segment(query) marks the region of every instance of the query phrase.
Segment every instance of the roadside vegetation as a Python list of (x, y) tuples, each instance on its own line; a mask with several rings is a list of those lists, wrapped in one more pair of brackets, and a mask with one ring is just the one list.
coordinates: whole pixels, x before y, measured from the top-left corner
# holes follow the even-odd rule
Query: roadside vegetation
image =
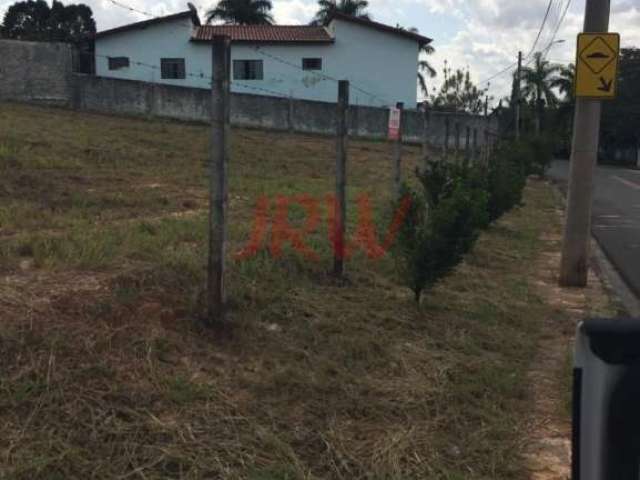
[(406, 284), (413, 292), (418, 307), (423, 292), (430, 289), (453, 270), (473, 247), (481, 231), (516, 206), (521, 204), (527, 177), (533, 174), (544, 174), (552, 159), (551, 148), (545, 148), (547, 141), (537, 138), (520, 141), (504, 142), (486, 157), (473, 160), (463, 156), (429, 161), (423, 171), (415, 171), (421, 187), (417, 190), (408, 185), (404, 186), (403, 197), (398, 204), (410, 199), (410, 206), (400, 229), (400, 234), (394, 251), (400, 273)]
[[(474, 248), (427, 292), (418, 311), (391, 254), (372, 261), (360, 252), (347, 261), (347, 280), (338, 282), (329, 275), (332, 259), (325, 212), (306, 242), (317, 254), (314, 261), (287, 247), (277, 259), (262, 247), (255, 255), (230, 263), (229, 282), (233, 336), (223, 338), (199, 326), (206, 255), (207, 203), (206, 175), (207, 127), (141, 119), (130, 119), (0, 103), (0, 475), (12, 479), (124, 478), (333, 479), (523, 479), (525, 465), (521, 455), (530, 404), (527, 376), (545, 318), (563, 319), (566, 314), (537, 295), (535, 262), (545, 244), (543, 236), (559, 229), (554, 198), (544, 181), (531, 180), (515, 208), (479, 234)], [(230, 258), (249, 243), (258, 199), (275, 197), (306, 194), (322, 201), (334, 188), (334, 144), (332, 139), (234, 129), (230, 189)], [(391, 147), (383, 142), (351, 141), (349, 148), (349, 234), (356, 230), (358, 195), (370, 194), (381, 238), (387, 225), (384, 214), (391, 202)], [(404, 176), (415, 189), (419, 186), (412, 173), (418, 165), (419, 148), (406, 147)], [(294, 205), (288, 217), (293, 226), (304, 227), (305, 211)]]

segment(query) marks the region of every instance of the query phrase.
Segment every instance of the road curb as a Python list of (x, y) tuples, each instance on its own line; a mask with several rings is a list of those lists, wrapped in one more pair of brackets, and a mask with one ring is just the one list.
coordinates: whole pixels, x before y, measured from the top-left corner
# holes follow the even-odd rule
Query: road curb
[[(640, 299), (635, 293), (627, 284), (615, 266), (609, 259), (596, 238), (592, 232), (591, 237), (590, 262), (595, 273), (601, 280), (606, 290), (612, 297), (616, 299), (618, 304), (622, 306), (626, 314), (631, 316), (640, 318)], [(552, 185), (556, 193), (562, 202), (563, 208), (566, 212), (566, 194), (557, 182), (549, 178), (550, 185)]]

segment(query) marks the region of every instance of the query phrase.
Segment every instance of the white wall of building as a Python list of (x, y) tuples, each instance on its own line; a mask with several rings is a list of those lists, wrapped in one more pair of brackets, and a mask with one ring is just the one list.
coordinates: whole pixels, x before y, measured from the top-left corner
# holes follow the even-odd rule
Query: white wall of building
[[(195, 75), (210, 75), (210, 69), (204, 70), (206, 59), (200, 56), (206, 52), (191, 51), (189, 41), (193, 26), (188, 18), (151, 25), (143, 29), (138, 29), (117, 33), (96, 39), (95, 43), (96, 63), (96, 75), (115, 78), (153, 82), (175, 85), (207, 88), (211, 84), (207, 78), (188, 77), (184, 80), (164, 80), (160, 78), (160, 58), (185, 58), (186, 71)], [(130, 57), (130, 67), (111, 71), (108, 68), (108, 56), (117, 57)], [(133, 63), (138, 62), (156, 67), (155, 69)]]
[[(351, 102), (355, 104), (380, 107), (402, 102), (409, 108), (415, 108), (417, 97), (416, 79), (418, 56), (418, 44), (413, 40), (337, 19), (329, 27), (336, 40), (334, 44), (232, 44), (231, 60), (263, 60), (264, 80), (232, 80), (232, 92), (288, 96), (301, 99), (335, 102), (337, 97), (337, 83), (321, 75), (326, 75), (335, 79), (347, 79), (351, 81)], [(105, 36), (96, 40), (96, 74), (100, 76), (202, 88), (210, 88), (211, 62), (210, 45), (189, 41), (193, 27), (187, 18)], [(160, 58), (184, 58), (187, 77), (183, 80), (160, 79)], [(108, 56), (122, 56), (130, 58), (130, 67), (112, 71), (108, 70)], [(303, 58), (323, 58), (323, 71), (305, 71), (301, 70)], [(135, 64), (136, 61), (156, 68)]]

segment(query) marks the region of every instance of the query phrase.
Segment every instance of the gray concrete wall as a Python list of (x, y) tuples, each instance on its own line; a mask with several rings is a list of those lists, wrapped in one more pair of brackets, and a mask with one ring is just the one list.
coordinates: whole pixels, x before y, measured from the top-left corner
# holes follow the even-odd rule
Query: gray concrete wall
[(70, 98), (72, 59), (72, 48), (69, 44), (30, 42), (7, 40), (0, 40), (0, 99), (45, 103), (59, 105), (68, 105)]
[[(211, 94), (209, 90), (71, 73), (73, 54), (71, 46), (64, 44), (42, 43), (0, 40), (0, 99), (64, 105), (83, 110), (117, 114), (151, 116), (187, 121), (205, 122), (209, 121)], [(237, 93), (231, 95), (231, 120), (233, 125), (257, 128), (329, 135), (335, 134), (336, 105), (332, 103)], [(430, 116), (428, 128), (428, 141), (432, 146), (444, 146), (446, 125), (449, 124), (449, 148), (455, 148), (456, 125), (460, 125), (460, 146), (464, 149), (466, 138), (466, 126), (477, 130), (478, 147), (485, 143), (485, 130), (497, 132), (497, 123), (494, 119), (490, 124), (485, 118), (463, 114), (450, 114), (433, 112)], [(352, 137), (386, 139), (389, 113), (388, 109), (363, 106), (352, 106), (349, 115), (349, 132)], [(422, 112), (407, 110), (404, 115), (404, 137), (406, 141), (421, 143), (423, 138), (424, 118)]]
[[(73, 90), (74, 105), (77, 109), (110, 113), (154, 116), (187, 121), (208, 122), (210, 113), (210, 90), (164, 85), (128, 80), (115, 79), (75, 74)], [(328, 135), (334, 135), (336, 106), (330, 103), (236, 93), (231, 93), (231, 121), (233, 125), (256, 128)], [(434, 146), (442, 147), (445, 141), (447, 121), (449, 125), (449, 148), (455, 148), (456, 125), (460, 126), (460, 146), (464, 149), (466, 141), (466, 128), (469, 126), (473, 142), (473, 129), (477, 130), (478, 146), (483, 145), (485, 140), (484, 130), (495, 132), (497, 125), (494, 119), (490, 123), (483, 117), (468, 115), (433, 112), (430, 116), (427, 130), (429, 143)], [(380, 108), (352, 106), (350, 110), (349, 125), (350, 136), (377, 139), (386, 139), (389, 110)], [(404, 114), (404, 137), (407, 142), (422, 143), (424, 125), (422, 112), (407, 110)]]

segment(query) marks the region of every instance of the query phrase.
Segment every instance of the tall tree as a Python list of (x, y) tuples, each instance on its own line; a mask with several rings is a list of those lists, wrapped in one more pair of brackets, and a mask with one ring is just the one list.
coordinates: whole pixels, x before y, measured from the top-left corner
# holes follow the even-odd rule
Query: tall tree
[(534, 56), (533, 65), (522, 68), (522, 78), (524, 82), (523, 97), (528, 99), (535, 105), (536, 113), (536, 134), (540, 134), (541, 132), (545, 106), (554, 107), (558, 104), (558, 98), (554, 90), (554, 80), (561, 69), (561, 66), (551, 63), (544, 59), (542, 52), (537, 52)]
[(571, 100), (574, 96), (574, 82), (576, 69), (574, 64), (570, 64), (565, 67), (560, 67), (558, 71), (558, 75), (552, 80), (552, 86), (558, 89), (560, 93), (564, 95), (565, 100)]
[(621, 50), (616, 100), (609, 102), (603, 102), (603, 109), (601, 135), (601, 144), (606, 156), (606, 160), (610, 162), (630, 164), (636, 164), (640, 147), (640, 48), (625, 48)]
[(431, 79), (436, 77), (437, 73), (428, 60), (424, 56), (428, 56), (435, 53), (435, 48), (428, 44), (422, 46), (420, 50), (420, 54), (424, 58), (419, 59), (418, 66), (418, 83), (423, 94), (427, 97), (429, 93), (427, 83), (427, 78)]
[(445, 64), (444, 77), (445, 79), (441, 88), (437, 95), (432, 95), (431, 102), (434, 107), (453, 111), (477, 114), (482, 112), (484, 108), (484, 97), (487, 90), (478, 87), (472, 82), (469, 71), (464, 71), (458, 68), (454, 73), (451, 69), (447, 69), (446, 62)]
[(253, 25), (268, 25), (275, 22), (271, 14), (272, 6), (271, 0), (220, 0), (216, 6), (207, 12), (206, 20), (209, 24), (215, 20), (221, 20), (228, 24)]
[[(429, 44), (422, 44), (419, 51), (418, 74), (417, 73), (418, 80), (418, 84), (423, 94), (428, 98), (428, 93), (427, 78), (431, 79), (436, 77), (437, 73), (426, 57), (427, 57), (435, 53), (435, 48)], [(413, 27), (408, 30), (413, 33), (419, 34), (419, 29)], [(397, 28), (404, 29), (401, 25), (397, 25)]]
[(6, 11), (3, 22), (2, 36), (6, 38), (33, 41), (49, 41), (66, 42), (78, 44), (89, 41), (95, 32), (96, 27), (91, 8), (83, 4), (76, 4), (64, 5), (60, 2), (54, 0), (51, 7), (43, 0), (28, 0), (15, 3)]
[(312, 23), (321, 25), (326, 24), (334, 13), (341, 13), (347, 15), (365, 19), (369, 19), (369, 15), (366, 11), (369, 5), (368, 0), (319, 0), (318, 5), (319, 9), (313, 22)]

